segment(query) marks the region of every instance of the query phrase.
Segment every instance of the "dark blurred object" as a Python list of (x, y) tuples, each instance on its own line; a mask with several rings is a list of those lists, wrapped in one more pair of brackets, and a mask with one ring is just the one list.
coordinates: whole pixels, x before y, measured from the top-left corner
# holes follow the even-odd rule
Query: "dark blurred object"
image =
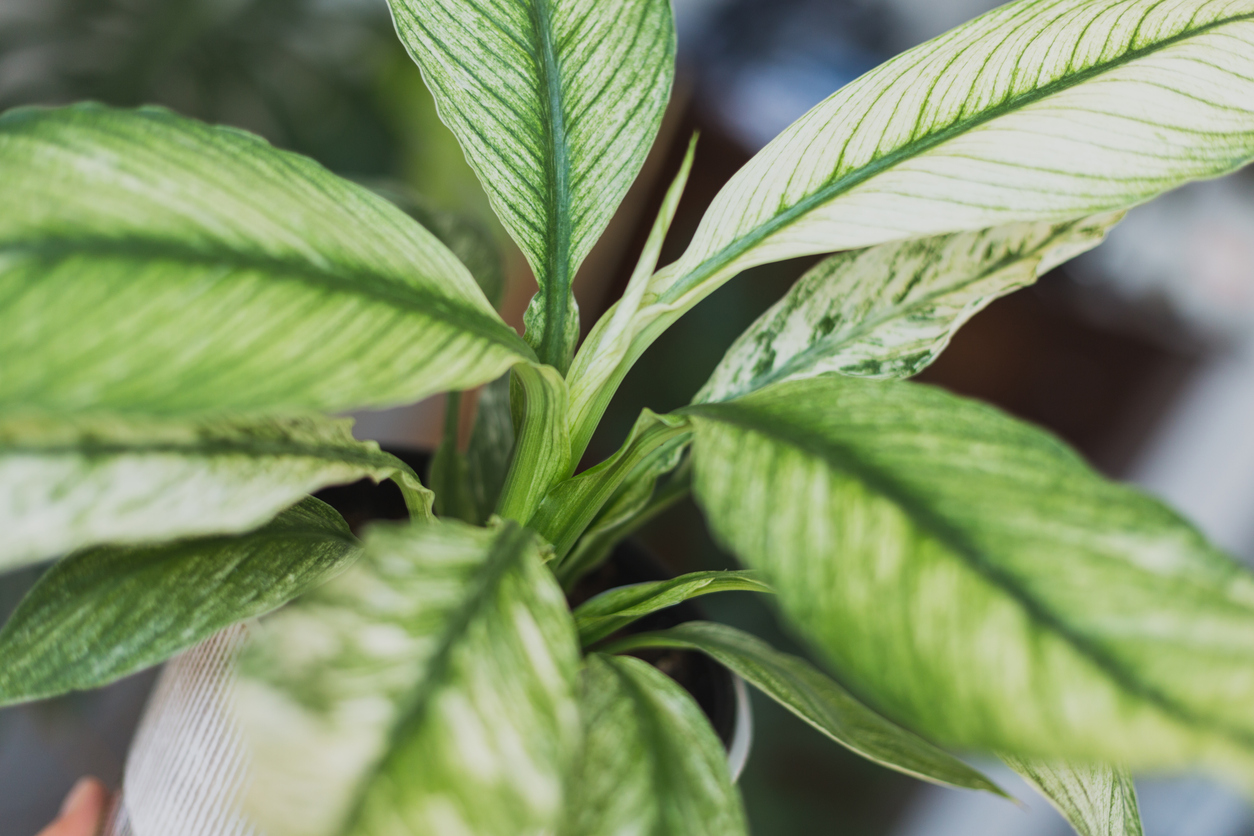
[(120, 107), (158, 103), (204, 120), (238, 126), (259, 133), (280, 146), (311, 155), (335, 170), (382, 176), (395, 168), (396, 139), (376, 88), (382, 63), (399, 50), (382, 3), (331, 3), (314, 0), (6, 0), (0, 12), (0, 109), (27, 103), (60, 104), (89, 98)]

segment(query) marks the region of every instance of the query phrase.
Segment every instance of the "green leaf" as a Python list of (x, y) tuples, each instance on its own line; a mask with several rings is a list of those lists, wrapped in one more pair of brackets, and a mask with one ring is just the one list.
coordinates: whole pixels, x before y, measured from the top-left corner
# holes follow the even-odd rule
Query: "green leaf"
[(494, 511), (507, 476), (515, 439), (510, 404), (510, 376), (506, 375), (486, 385), (480, 390), (477, 404), (475, 422), (466, 452), (467, 476), (470, 492), (477, 510), (477, 522), (486, 522)]
[(693, 621), (665, 631), (632, 635), (611, 644), (605, 651), (618, 652), (643, 648), (671, 648), (697, 650), (710, 656), (819, 731), (859, 755), (894, 770), (943, 785), (988, 791), (1005, 796), (1004, 792), (989, 779), (960, 760), (872, 711), (846, 690), (803, 659), (776, 650), (758, 638), (725, 625)]
[(724, 749), (700, 709), (680, 686), (652, 666), (633, 658), (593, 654), (587, 659), (582, 681), (582, 704), (586, 743), (576, 774), (561, 836), (617, 836), (628, 833), (655, 836), (748, 836), (741, 800), (729, 777)]
[(558, 483), (545, 495), (529, 525), (553, 544), (557, 560), (562, 560), (599, 512), (622, 485), (640, 471), (654, 476), (656, 462), (660, 460), (673, 467), (691, 435), (686, 419), (658, 415), (645, 408), (634, 425), (627, 440), (613, 456), (587, 471)]
[(718, 537), (771, 583), (790, 622), (824, 651), (843, 681), (896, 721), (941, 742), (1031, 757), (1166, 766), (1198, 761), (1246, 767), (1254, 744), (1254, 578), (1170, 510), (1142, 493), (1100, 478), (1057, 439), (985, 406), (924, 386), (827, 376), (774, 385), (731, 402), (688, 408), (694, 424), (694, 491)]
[(0, 366), (0, 410), (43, 409), (53, 412), (94, 408), (168, 415), (227, 410), (334, 411), (411, 402), (434, 392), (476, 386), (534, 355), (493, 310), (466, 270), (440, 242), (384, 199), (240, 130), (213, 127), (154, 108), (129, 111), (84, 105), (60, 109), (19, 109), (0, 116), (0, 176), (6, 197), (0, 212)]
[(715, 197), (684, 255), (650, 280), (650, 303), (635, 316), (633, 344), (624, 361), (627, 368), (661, 330), (732, 277), (755, 265), (806, 255), (861, 248), (890, 241), (991, 228), (1026, 221), (1060, 222), (1126, 208), (1189, 181), (1234, 171), (1254, 155), (1254, 0), (1025, 0), (1005, 5), (889, 61), (847, 85), (795, 122), (740, 170)]
[(515, 423), (518, 427), (513, 458), (499, 497), (497, 512), (501, 517), (526, 524), (535, 512), (550, 487), (570, 474), (573, 466), (565, 417), (568, 406), (567, 386), (561, 376), (552, 366), (518, 365), (512, 378), (518, 384), (512, 388), (511, 406), (516, 409)]
[(1006, 757), (1004, 761), (1048, 799), (1075, 829), (1079, 836), (1142, 836), (1143, 832), (1133, 780), (1125, 769), (1118, 767), (1051, 763)]
[(158, 420), (95, 415), (64, 418), (34, 413), (0, 418), (0, 529), (0, 571), (93, 545), (154, 543), (179, 537), (246, 531), (262, 524), (306, 494), (326, 486), (365, 478), (397, 480), (413, 517), (421, 519), (430, 515), (431, 496), (407, 465), (370, 443), (352, 439), (350, 421), (321, 418)]
[(772, 592), (769, 586), (760, 580), (755, 572), (748, 571), (703, 571), (683, 575), (669, 580), (634, 584), (608, 590), (585, 602), (573, 611), (581, 645), (588, 647), (642, 617), (698, 596), (726, 591)]
[(402, 184), (388, 181), (377, 183), (365, 183), (375, 192), (386, 198), (423, 226), (451, 251), (467, 269), (494, 308), (499, 307), (505, 290), (505, 276), (500, 253), (490, 232), (470, 217), (440, 209), (434, 202)]
[(641, 308), (645, 303), (650, 277), (656, 269), (660, 254), (684, 191), (693, 164), (698, 137), (693, 135), (679, 170), (668, 189), (640, 256), (622, 296), (594, 326), (575, 358), (568, 375), (571, 396), (570, 419), (573, 453), (577, 458), (582, 455), (621, 380), (617, 372), (631, 348), (636, 319)]
[(560, 589), (541, 562), (538, 538), (510, 522), (491, 530), (446, 522), (372, 528), (366, 538), (365, 554), (349, 571), (270, 617), (242, 659), (236, 704), (240, 723), (251, 754), (253, 778), (243, 807), (262, 831), (272, 836), (353, 836), (391, 832), (514, 836), (555, 832), (563, 809), (564, 783), (579, 749), (579, 718), (575, 692), (579, 656), (573, 626)]
[(966, 321), (994, 299), (1030, 283), (1055, 266), (1099, 244), (1121, 213), (1058, 224), (1018, 224), (986, 230), (892, 243), (831, 256), (806, 273), (781, 300), (747, 329), (730, 349), (694, 401), (726, 401), (774, 382), (811, 377), (828, 372), (871, 378), (900, 378), (914, 375), (932, 362)]
[(673, 74), (675, 39), (668, 0), (506, 0), (486, 5), (467, 0), (389, 0), (397, 30), (435, 97), (440, 116), (458, 138), (502, 222), (525, 254), (541, 287), (528, 312), (528, 339), (543, 361), (565, 371), (578, 336), (578, 314), (570, 286), (576, 270), (599, 237), (641, 167), (656, 134), (669, 97)]
[(0, 704), (9, 704), (99, 687), (169, 658), (231, 624), (267, 613), (343, 570), (358, 554), (358, 545), (339, 513), (310, 497), (256, 531), (244, 535), (184, 540), (156, 546), (95, 548), (73, 554), (53, 566), (30, 591), (0, 632)]

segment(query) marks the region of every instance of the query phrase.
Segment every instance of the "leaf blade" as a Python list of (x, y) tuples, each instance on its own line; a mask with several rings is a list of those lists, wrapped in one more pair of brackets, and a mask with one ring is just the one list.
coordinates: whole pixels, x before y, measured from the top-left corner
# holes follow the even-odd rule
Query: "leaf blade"
[(696, 597), (723, 591), (745, 591), (771, 593), (771, 589), (752, 571), (725, 570), (688, 573), (666, 581), (640, 583), (608, 590), (581, 604), (573, 613), (581, 644), (587, 647), (646, 615)]
[(1022, 776), (1052, 804), (1075, 829), (1079, 836), (1142, 836), (1143, 832), (1135, 788), (1131, 776), (1121, 767), (1040, 762), (1006, 756), (1005, 762)]
[(276, 836), (376, 833), (401, 821), (421, 832), (519, 833), (553, 831), (562, 810), (563, 778), (578, 747), (578, 714), (574, 693), (579, 654), (561, 593), (541, 562), (537, 538), (510, 522), (491, 531), (449, 522), (374, 528), (366, 538), (366, 554), (351, 570), (273, 617), (241, 663), (237, 713), (252, 753), (255, 776), (244, 805), (253, 821)]
[(739, 796), (731, 782), (722, 746), (691, 697), (662, 673), (638, 659), (591, 654), (586, 661), (582, 692), (586, 740), (583, 759), (576, 775), (574, 792), (561, 833), (565, 836), (604, 836), (626, 832), (645, 832), (662, 836), (743, 836), (748, 833)]
[(429, 518), (432, 498), (409, 467), (371, 443), (353, 439), (349, 421), (312, 417), (279, 419), (219, 418), (165, 420), (96, 415), (65, 418), (33, 413), (0, 418), (0, 520), (7, 534), (0, 543), (0, 571), (98, 544), (149, 544), (175, 538), (246, 531), (259, 526), (313, 490), (369, 477), (377, 481), (390, 478), (397, 482), (415, 519)]
[(35, 585), (0, 631), (0, 704), (11, 704), (99, 687), (158, 663), (237, 622), (269, 612), (343, 570), (355, 558), (359, 545), (335, 510), (310, 497), (256, 531), (236, 536), (186, 540), (157, 546), (123, 548), (101, 547), (75, 553), (56, 564)]
[(933, 783), (1006, 795), (997, 785), (976, 770), (923, 739), (884, 718), (857, 700), (854, 696), (803, 659), (777, 651), (756, 637), (722, 624), (694, 621), (664, 631), (633, 635), (611, 645), (607, 650), (623, 650), (647, 647), (663, 647), (697, 650), (710, 656), (826, 736), (850, 750), (881, 765)]
[(434, 94), (440, 116), (457, 137), (500, 219), (527, 257), (541, 289), (528, 311), (528, 339), (544, 361), (565, 372), (578, 332), (577, 309), (569, 286), (574, 273), (604, 228), (640, 168), (659, 127), (673, 77), (674, 33), (669, 4), (661, 0), (630, 0), (612, 5), (584, 0), (511, 0), (486, 8), (466, 0), (442, 0), (436, 3), (390, 0), (396, 29)]
[(922, 386), (829, 376), (776, 385), (732, 402), (689, 408), (696, 426), (694, 490), (718, 536), (773, 584), (792, 623), (820, 647), (842, 676), (890, 717), (939, 741), (1030, 756), (1166, 765), (1203, 761), (1227, 767), (1245, 764), (1252, 744), (1239, 659), (1254, 635), (1254, 579), (1165, 507), (1136, 491), (1106, 482), (1055, 439), (983, 406)]
[(18, 109), (0, 116), (0, 173), (6, 184), (6, 206), (0, 210), (0, 273), (7, 295), (0, 317), (0, 358), (10, 370), (0, 382), (0, 410), (37, 409), (58, 412), (103, 409), (165, 415), (232, 411), (334, 411), (408, 403), (437, 391), (474, 386), (533, 356), (521, 339), (499, 319), (465, 269), (437, 239), (386, 201), (300, 157), (238, 130), (213, 127), (154, 108), (126, 111), (92, 105), (53, 109)]

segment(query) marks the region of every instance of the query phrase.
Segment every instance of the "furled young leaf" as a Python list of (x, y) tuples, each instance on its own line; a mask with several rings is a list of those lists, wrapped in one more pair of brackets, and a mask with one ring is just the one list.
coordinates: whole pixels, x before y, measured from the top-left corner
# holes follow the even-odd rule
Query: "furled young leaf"
[(569, 437), (564, 419), (568, 406), (568, 394), (565, 380), (550, 366), (519, 365), (514, 371), (511, 404), (515, 412), (515, 423), (518, 428), (513, 458), (502, 488), (497, 510), (500, 516), (526, 524), (530, 520), (550, 487), (569, 475), (573, 466), (570, 455)]
[(606, 648), (615, 652), (644, 648), (673, 648), (703, 651), (825, 735), (854, 752), (887, 767), (940, 784), (1005, 794), (989, 779), (960, 760), (888, 720), (864, 705), (846, 690), (803, 659), (777, 651), (758, 638), (728, 626), (706, 622), (688, 622), (670, 630), (629, 636)]
[(587, 601), (575, 610), (574, 615), (581, 643), (586, 647), (608, 636), (639, 618), (698, 596), (725, 591), (747, 591), (768, 593), (772, 591), (753, 571), (703, 571), (683, 575), (669, 580), (634, 584), (611, 589)]
[(640, 256), (622, 296), (595, 325), (577, 355), (568, 375), (571, 395), (570, 418), (573, 456), (582, 456), (617, 387), (615, 371), (630, 349), (638, 312), (645, 303), (650, 278), (656, 269), (662, 248), (685, 188), (695, 156), (697, 138), (693, 135), (679, 170), (667, 191)]
[(365, 555), (347, 572), (269, 618), (242, 662), (236, 709), (251, 754), (253, 776), (244, 808), (267, 836), (356, 836), (391, 832), (507, 836), (554, 833), (563, 810), (564, 784), (578, 750), (579, 718), (575, 694), (578, 654), (573, 625), (560, 590), (541, 562), (537, 538), (511, 522), (490, 530), (448, 522), (374, 528), (367, 534)]
[(1031, 282), (1056, 265), (1100, 243), (1121, 213), (1062, 223), (1016, 224), (987, 230), (891, 243), (831, 256), (805, 274), (782, 300), (765, 313), (733, 344), (695, 401), (725, 401), (778, 381), (811, 377), (827, 372), (874, 378), (901, 378), (915, 374), (931, 363), (965, 322), (994, 299)]
[(433, 392), (475, 386), (534, 355), (496, 314), (463, 266), (429, 233), (381, 197), (241, 131), (210, 126), (157, 109), (121, 110), (85, 105), (59, 109), (19, 109), (0, 116), (0, 178), (5, 192), (0, 211), (0, 367), (0, 409), (37, 408), (55, 411), (95, 408), (165, 414), (233, 410), (341, 410), (410, 402)]
[(245, 531), (260, 525), (308, 493), (328, 485), (355, 481), (362, 478), (395, 479), (405, 496), (412, 517), (429, 517), (432, 497), (405, 463), (379, 450), (377, 443), (353, 440), (349, 421), (313, 417), (285, 419), (149, 419), (91, 416), (68, 419), (34, 413), (0, 420), (0, 571), (97, 544), (143, 544), (189, 536)]
[(823, 650), (846, 683), (892, 718), (939, 741), (1026, 756), (1165, 766), (1200, 760), (1248, 759), (1254, 743), (1254, 578), (1163, 505), (1139, 492), (1102, 479), (1056, 439), (985, 406), (924, 386), (828, 376), (770, 386), (735, 401), (688, 408), (694, 423), (694, 491), (718, 537), (771, 583), (789, 620)]
[(672, 83), (675, 41), (668, 0), (502, 0), (488, 5), (465, 0), (389, 0), (399, 35), (422, 70), (442, 118), (457, 136), (501, 220), (530, 262), (541, 289), (528, 312), (528, 339), (544, 361), (565, 370), (578, 335), (577, 311), (570, 287), (574, 273), (605, 227), (640, 168), (658, 130)]
[(1231, 172), (1254, 156), (1254, 0), (1026, 0), (1005, 5), (889, 61), (836, 92), (788, 128), (734, 176), (713, 201), (684, 255), (650, 281), (651, 303), (637, 314), (632, 345), (616, 373), (615, 384), (649, 343), (676, 318), (736, 274), (752, 266), (798, 256), (860, 248), (889, 241), (990, 228), (1025, 221), (1062, 221), (1126, 208), (1190, 180)]
[(586, 744), (573, 781), (566, 819), (559, 836), (621, 836), (625, 834), (647, 834), (651, 836), (748, 836), (741, 800), (729, 777), (724, 749), (698, 706), (680, 686), (653, 667), (635, 658), (589, 655), (582, 679), (582, 704)]
[(160, 662), (236, 622), (266, 613), (343, 570), (358, 553), (358, 544), (338, 512), (309, 497), (258, 530), (242, 535), (182, 540), (155, 546), (93, 548), (68, 556), (44, 574), (0, 631), (0, 705), (26, 701), (100, 686)]
[(557, 483), (544, 497), (529, 525), (554, 545), (556, 557), (560, 561), (620, 486), (641, 468), (651, 471), (652, 464), (657, 457), (677, 461), (690, 436), (690, 429), (685, 419), (658, 415), (646, 409), (637, 420), (628, 438), (616, 453), (604, 462), (578, 475)]
[(1142, 836), (1143, 832), (1133, 780), (1124, 768), (1107, 766), (1090, 766), (1032, 761), (1007, 756), (1004, 761), (1048, 799), (1075, 829), (1079, 836)]

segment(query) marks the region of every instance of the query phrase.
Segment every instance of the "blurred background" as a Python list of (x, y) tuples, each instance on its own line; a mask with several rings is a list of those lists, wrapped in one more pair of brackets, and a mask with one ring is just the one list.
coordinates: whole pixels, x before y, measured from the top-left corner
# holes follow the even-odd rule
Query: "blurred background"
[[(921, 379), (998, 405), (1061, 434), (1106, 474), (1136, 482), (1172, 503), (1235, 555), (1254, 560), (1254, 176), (1247, 170), (1224, 180), (1191, 186), (1134, 211), (1101, 248), (989, 307), (969, 324)], [(437, 206), (475, 218), (503, 248), (508, 281), (503, 314), (516, 325), (534, 288), (525, 263), (496, 223), (454, 140), (439, 122), (419, 74), (393, 36), (384, 0), (0, 0), (0, 108), (93, 99), (120, 106), (158, 103), (199, 118), (246, 128), (354, 179), (407, 183)], [(716, 191), (758, 148), (814, 104), (875, 64), (996, 5), (988, 0), (674, 0), (680, 36), (680, 72), (670, 112), (643, 174), (576, 282), (586, 328), (621, 293), (665, 188), (694, 129), (702, 132), (697, 162), (662, 260), (678, 255)], [(755, 747), (741, 782), (754, 831), (761, 836), (1064, 836), (1068, 827), (1006, 771), (981, 762), (1027, 803), (1026, 809), (977, 794), (932, 788), (855, 758), (764, 700), (755, 700)], [(74, 779), (89, 772), (117, 785), (130, 736), (154, 677), (152, 671), (99, 691), (0, 711), (0, 836), (31, 836), (50, 819)], [(721, 289), (657, 342), (627, 379), (588, 455), (596, 461), (617, 447), (641, 407), (668, 410), (686, 404), (734, 338), (813, 262), (803, 260), (754, 269)], [(1148, 836), (1253, 836), (1254, 814), (1241, 798), (1199, 775), (1138, 780)], [(691, 503), (667, 511), (640, 538), (678, 572), (732, 565), (705, 535)], [(358, 435), (396, 445), (431, 447), (437, 442), (443, 404), (436, 400), (410, 408), (358, 416)], [(709, 613), (801, 653), (762, 601), (737, 594), (702, 599)], [(0, 616), (9, 612), (42, 569), (0, 575)]]

